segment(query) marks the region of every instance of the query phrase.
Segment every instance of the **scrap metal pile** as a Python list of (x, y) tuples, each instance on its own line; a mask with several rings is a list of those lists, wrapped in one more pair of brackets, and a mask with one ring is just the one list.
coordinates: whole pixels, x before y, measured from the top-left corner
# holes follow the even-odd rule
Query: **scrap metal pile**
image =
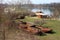
[(49, 33), (53, 31), (52, 29), (45, 27), (38, 26), (33, 24), (30, 22), (26, 22), (20, 21), (18, 25), (19, 30), (20, 29), (24, 29), (23, 30), (28, 32), (32, 34), (40, 34), (40, 35), (44, 33)]

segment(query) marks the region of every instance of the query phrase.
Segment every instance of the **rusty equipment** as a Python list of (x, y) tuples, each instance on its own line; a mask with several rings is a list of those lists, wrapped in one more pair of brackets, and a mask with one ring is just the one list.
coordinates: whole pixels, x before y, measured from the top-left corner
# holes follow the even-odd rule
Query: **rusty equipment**
[(52, 30), (52, 29), (44, 27), (39, 27), (29, 22), (26, 22), (20, 21), (18, 28), (20, 29), (24, 29), (23, 30), (28, 32), (32, 34), (40, 34), (40, 35), (44, 33), (51, 32)]

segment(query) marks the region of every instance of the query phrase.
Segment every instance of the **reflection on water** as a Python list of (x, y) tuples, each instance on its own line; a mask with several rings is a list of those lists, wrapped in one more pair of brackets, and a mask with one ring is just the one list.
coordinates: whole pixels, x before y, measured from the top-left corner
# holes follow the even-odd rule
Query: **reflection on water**
[(49, 9), (32, 9), (32, 12), (41, 11), (45, 14), (50, 16), (52, 13), (53, 12)]

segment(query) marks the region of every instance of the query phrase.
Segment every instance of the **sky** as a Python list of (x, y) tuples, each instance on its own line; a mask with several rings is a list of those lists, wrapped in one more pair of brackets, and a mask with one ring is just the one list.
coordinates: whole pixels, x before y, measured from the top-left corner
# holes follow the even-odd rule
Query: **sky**
[(42, 4), (51, 3), (55, 3), (53, 2), (58, 3), (60, 3), (60, 0), (30, 0), (33, 2), (31, 3), (38, 4)]
[[(43, 4), (52, 3), (56, 2), (54, 3), (60, 3), (60, 0), (32, 0), (30, 1), (34, 4)], [(17, 1), (15, 0), (4, 0), (5, 4), (7, 1), (13, 2), (11, 1)]]

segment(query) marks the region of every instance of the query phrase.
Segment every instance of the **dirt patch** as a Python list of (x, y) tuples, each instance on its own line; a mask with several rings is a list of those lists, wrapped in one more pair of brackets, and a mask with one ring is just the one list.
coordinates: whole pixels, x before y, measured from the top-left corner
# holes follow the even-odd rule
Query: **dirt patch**
[[(5, 26), (2, 27), (1, 25), (0, 29), (1, 33), (0, 31), (0, 40), (41, 40), (39, 39), (38, 38), (36, 35), (32, 35), (23, 31), (23, 30), (18, 29), (14, 27), (8, 28), (10, 27), (3, 27)], [(5, 28), (5, 29), (4, 30), (4, 28)], [(2, 31), (3, 30), (5, 31)]]

